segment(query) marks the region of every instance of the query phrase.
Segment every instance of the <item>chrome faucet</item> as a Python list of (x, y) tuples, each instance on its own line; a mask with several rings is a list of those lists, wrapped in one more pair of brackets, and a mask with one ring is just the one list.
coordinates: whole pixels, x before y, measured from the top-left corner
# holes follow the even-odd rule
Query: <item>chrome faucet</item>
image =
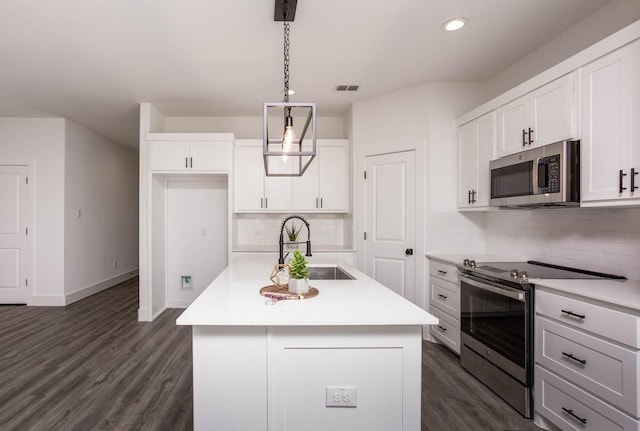
[(281, 228), (279, 239), (279, 257), (278, 264), (284, 264), (286, 255), (284, 255), (284, 231), (286, 222), (292, 219), (298, 219), (302, 221), (306, 225), (307, 231), (306, 252), (305, 256), (312, 256), (311, 251), (310, 230), (309, 223), (302, 217), (298, 215), (293, 215), (286, 217), (282, 223)]

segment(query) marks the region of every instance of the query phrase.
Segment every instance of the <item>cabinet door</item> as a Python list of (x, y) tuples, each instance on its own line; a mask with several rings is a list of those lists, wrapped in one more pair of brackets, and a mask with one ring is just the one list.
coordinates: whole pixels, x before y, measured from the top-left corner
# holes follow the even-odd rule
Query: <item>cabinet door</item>
[(176, 171), (183, 171), (188, 169), (189, 165), (189, 143), (181, 141), (153, 141), (149, 143), (149, 170)]
[(490, 186), (490, 179), (489, 162), (492, 158), (495, 144), (496, 115), (493, 111), (459, 128), (458, 133), (458, 208), (485, 207), (489, 206)]
[(483, 116), (477, 120), (477, 137), (475, 166), (476, 170), (475, 177), (475, 182), (474, 207), (488, 207), (491, 193), (490, 184), (490, 173), (489, 162), (493, 159), (496, 135), (496, 113), (494, 111)]
[[(606, 200), (613, 200), (630, 197), (629, 190), (620, 190), (620, 170), (630, 174), (626, 165), (631, 157), (632, 121), (633, 53), (634, 45), (628, 45), (585, 66), (582, 71), (582, 125), (583, 131), (581, 143), (581, 198), (583, 202)], [(629, 189), (629, 175), (623, 181)]]
[(235, 150), (234, 183), (235, 210), (240, 212), (245, 211), (264, 211), (264, 178), (265, 178), (261, 146), (237, 146)]
[[(292, 177), (265, 176), (264, 169), (261, 170), (264, 177), (264, 211), (291, 211), (291, 193)], [(295, 157), (287, 157), (286, 160), (281, 158), (271, 158), (269, 170), (273, 173), (289, 173), (293, 172), (293, 168), (295, 161)], [(260, 157), (262, 161), (262, 147), (260, 147)]]
[(349, 187), (348, 174), (349, 170), (348, 163), (347, 145), (343, 146), (324, 146), (318, 148), (319, 159), (318, 172), (318, 186), (320, 201), (320, 211), (337, 212), (348, 211), (348, 187)]
[(477, 124), (475, 120), (462, 126), (458, 130), (458, 193), (457, 204), (458, 208), (467, 208), (472, 206), (471, 200), (471, 195), (472, 191), (475, 187), (475, 163), (477, 147)]
[(293, 211), (318, 211), (320, 206), (319, 202), (318, 183), (318, 171), (320, 161), (319, 150), (318, 153), (302, 176), (292, 178), (292, 207)]
[[(530, 116), (528, 114), (527, 97), (524, 96), (498, 108), (498, 117), (499, 131), (497, 152), (496, 156), (500, 157), (521, 151), (528, 146), (528, 128), (531, 127), (528, 120)], [(523, 136), (523, 131), (527, 131), (527, 136)]]
[(576, 117), (575, 74), (569, 74), (550, 83), (531, 93), (530, 98), (532, 117), (527, 127), (532, 127), (531, 145), (526, 148), (531, 148), (577, 137)]
[(189, 165), (190, 169), (202, 171), (227, 171), (230, 167), (230, 160), (231, 142), (226, 142), (195, 141), (190, 143), (190, 156)]

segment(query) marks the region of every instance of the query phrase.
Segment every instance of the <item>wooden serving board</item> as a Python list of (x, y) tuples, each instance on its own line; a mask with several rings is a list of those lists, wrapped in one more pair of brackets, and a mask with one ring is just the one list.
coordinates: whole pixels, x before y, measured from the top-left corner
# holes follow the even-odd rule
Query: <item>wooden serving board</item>
[(281, 300), (295, 300), (313, 298), (319, 294), (319, 289), (310, 286), (308, 292), (303, 294), (298, 294), (292, 293), (286, 288), (279, 288), (274, 285), (268, 285), (270, 286), (265, 286), (260, 289), (260, 294), (266, 297), (273, 298)]

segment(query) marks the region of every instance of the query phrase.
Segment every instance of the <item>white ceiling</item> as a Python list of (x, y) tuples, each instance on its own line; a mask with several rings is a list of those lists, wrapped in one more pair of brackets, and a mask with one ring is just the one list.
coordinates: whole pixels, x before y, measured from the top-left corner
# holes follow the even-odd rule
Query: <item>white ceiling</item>
[[(274, 0), (1, 0), (0, 5), (0, 116), (62, 116), (92, 129), (112, 139), (138, 148), (138, 102), (151, 102), (167, 116), (226, 116), (261, 115), (263, 101), (281, 101), (283, 84), (282, 23), (273, 21)], [(297, 90), (291, 101), (317, 102), (319, 116), (340, 115), (355, 101), (431, 81), (485, 81), (544, 44), (609, 1), (600, 0), (299, 0), (295, 22), (291, 23), (291, 88)], [(469, 25), (459, 32), (445, 33), (439, 28), (445, 20), (458, 16), (469, 18)], [(358, 93), (335, 93), (336, 84), (360, 84)]]

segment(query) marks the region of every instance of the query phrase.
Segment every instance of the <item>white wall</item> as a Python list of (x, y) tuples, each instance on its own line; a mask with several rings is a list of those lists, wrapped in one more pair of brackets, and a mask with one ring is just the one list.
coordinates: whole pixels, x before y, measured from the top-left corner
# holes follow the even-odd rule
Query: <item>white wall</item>
[(487, 82), (487, 100), (497, 96), (599, 41), (628, 25), (640, 19), (640, 0), (612, 0), (601, 8), (544, 45), (495, 76)]
[[(456, 166), (456, 148), (455, 118), (480, 103), (484, 94), (483, 85), (473, 83), (431, 83), (391, 93), (354, 104), (352, 110), (352, 129), (355, 164), (354, 227), (358, 252), (358, 268), (364, 268), (364, 243), (362, 239), (364, 204), (364, 181), (360, 174), (364, 169), (366, 156), (412, 149), (416, 151), (416, 290), (413, 301), (424, 307), (429, 307), (426, 295), (425, 274), (428, 270), (424, 256), (426, 252), (457, 252), (459, 246), (484, 248), (483, 225), (483, 215), (467, 215), (458, 213), (455, 209)], [(441, 238), (440, 233), (458, 230), (456, 241), (450, 241), (448, 236)], [(435, 244), (438, 248), (433, 250)]]
[[(186, 177), (169, 179), (166, 183), (167, 213), (166, 227), (167, 231), (167, 307), (187, 307), (224, 269), (228, 264), (228, 182), (226, 176), (212, 175), (207, 177), (191, 178)], [(192, 289), (186, 290), (181, 289), (181, 277), (186, 275), (192, 276)]]
[(428, 149), (426, 153), (426, 164), (428, 172), (426, 179), (427, 200), (426, 205), (425, 251), (432, 253), (457, 253), (462, 252), (479, 253), (484, 251), (484, 215), (480, 213), (457, 212), (457, 137), (454, 119), (479, 104), (484, 96), (484, 86), (476, 83), (428, 83)]
[(365, 169), (367, 156), (401, 151), (414, 150), (416, 161), (415, 217), (416, 223), (416, 242), (414, 249), (416, 264), (415, 292), (406, 292), (406, 297), (420, 305), (424, 283), (424, 261), (419, 257), (424, 255), (425, 186), (425, 152), (428, 134), (428, 95), (427, 84), (383, 95), (363, 101), (354, 103), (352, 107), (352, 123), (351, 128), (355, 170), (353, 176), (355, 183), (355, 193), (353, 197), (354, 227), (357, 255), (357, 267), (361, 270), (365, 268), (364, 255), (365, 243), (363, 239), (365, 206), (365, 182), (362, 174)]
[[(236, 139), (251, 139), (262, 138), (263, 134), (263, 117), (255, 117), (251, 116), (243, 117), (171, 117), (168, 116), (164, 118), (163, 131), (168, 133), (189, 132), (233, 133)], [(345, 137), (345, 129), (344, 118), (339, 116), (317, 116), (317, 139), (339, 139)], [(295, 117), (294, 124), (303, 124), (303, 119)]]
[[(282, 221), (290, 213), (250, 214), (239, 213), (234, 215), (233, 222), (233, 243), (232, 247), (234, 251), (249, 251), (262, 249), (266, 250), (277, 251), (279, 246), (279, 237)], [(351, 226), (351, 219), (343, 214), (301, 214), (309, 222), (312, 235), (312, 252), (327, 249), (353, 249)], [(303, 229), (302, 238), (306, 239), (306, 229)]]
[(486, 225), (487, 253), (525, 260), (538, 260), (573, 267), (622, 275), (633, 280), (640, 280), (640, 208), (620, 208), (608, 209), (577, 208), (573, 209), (540, 209), (532, 211), (517, 210), (488, 213)]
[(73, 122), (66, 121), (64, 218), (65, 222), (64, 246), (65, 268), (65, 293), (73, 301), (111, 286), (117, 276), (126, 275), (138, 267), (138, 153), (127, 147), (115, 143)]
[(64, 305), (64, 148), (65, 120), (55, 118), (0, 118), (0, 164), (28, 165), (30, 181), (29, 189), (30, 209), (30, 248), (29, 252), (30, 266), (28, 305)]

